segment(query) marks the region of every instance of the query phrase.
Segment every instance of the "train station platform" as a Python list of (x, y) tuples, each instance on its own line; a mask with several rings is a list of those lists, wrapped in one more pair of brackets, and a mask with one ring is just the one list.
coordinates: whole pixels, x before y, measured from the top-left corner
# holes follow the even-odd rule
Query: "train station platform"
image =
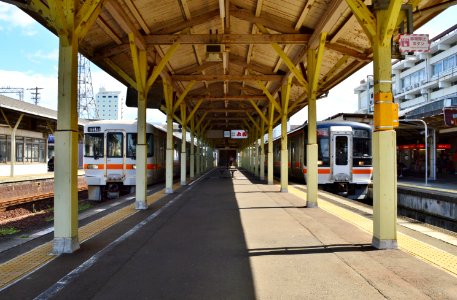
[[(119, 222), (96, 234), (86, 234), (81, 231), (100, 230), (98, 225), (90, 227), (90, 223), (80, 228), (81, 249), (72, 255), (50, 256), (44, 242), (39, 251), (28, 248), (22, 257), (12, 257), (12, 250), (0, 254), (0, 298), (13, 299), (269, 299), (457, 299), (457, 236), (407, 219), (398, 219), (398, 250), (377, 250), (371, 247), (371, 216), (369, 207), (323, 192), (319, 192), (319, 208), (306, 208), (305, 186), (291, 185), (288, 193), (281, 193), (277, 185), (268, 185), (258, 181), (240, 169), (232, 176), (216, 169), (169, 195), (162, 194), (148, 197), (149, 210), (132, 212), (131, 206), (124, 207), (132, 213), (115, 217)], [(18, 271), (32, 261), (41, 260), (40, 255), (47, 258), (34, 273), (20, 275)]]

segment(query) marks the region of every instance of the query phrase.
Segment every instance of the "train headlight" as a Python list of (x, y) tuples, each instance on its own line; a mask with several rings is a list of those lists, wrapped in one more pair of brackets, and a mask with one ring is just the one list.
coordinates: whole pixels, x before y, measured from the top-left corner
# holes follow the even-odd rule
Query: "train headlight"
[(359, 161), (358, 165), (359, 163), (359, 166), (364, 166), (364, 161)]
[(136, 165), (134, 163), (133, 168), (134, 169), (136, 170)]
[(96, 164), (89, 164), (88, 167), (88, 169), (98, 169), (98, 165)]
[(319, 165), (317, 166), (319, 166), (323, 165), (323, 161), (319, 160), (317, 164)]

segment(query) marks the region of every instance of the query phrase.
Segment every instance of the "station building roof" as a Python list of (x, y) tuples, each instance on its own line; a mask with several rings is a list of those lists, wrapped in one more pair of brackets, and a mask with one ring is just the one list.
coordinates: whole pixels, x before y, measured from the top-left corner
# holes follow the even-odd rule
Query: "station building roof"
[[(42, 132), (50, 134), (56, 130), (57, 122), (57, 111), (47, 108), (15, 99), (0, 94), (0, 127), (14, 127), (20, 116), (22, 113), (24, 115), (18, 127), (20, 129)], [(87, 121), (79, 118), (78, 123), (81, 131), (84, 125)]]

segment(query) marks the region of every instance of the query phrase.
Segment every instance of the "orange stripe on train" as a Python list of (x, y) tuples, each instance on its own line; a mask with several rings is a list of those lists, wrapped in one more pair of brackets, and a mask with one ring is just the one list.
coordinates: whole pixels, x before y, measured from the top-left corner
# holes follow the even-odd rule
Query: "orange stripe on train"
[[(352, 173), (355, 174), (372, 174), (372, 169), (352, 169)], [(330, 174), (331, 172), (330, 168), (318, 168), (318, 174)], [(304, 168), (303, 171), (304, 174), (306, 174), (308, 169)]]
[[(318, 174), (329, 174), (331, 173), (330, 168), (318, 168)], [(307, 172), (307, 168), (304, 168), (303, 171), (304, 174), (308, 173)]]
[[(122, 170), (123, 168), (123, 164), (107, 164), (106, 167), (106, 169), (111, 170)], [(159, 164), (147, 164), (147, 168), (148, 170), (161, 169), (161, 165)], [(89, 169), (88, 166), (91, 165), (97, 165), (97, 169), (99, 170), (103, 170), (104, 168), (104, 164), (84, 164), (84, 169)], [(129, 170), (134, 170), (134, 164), (126, 164), (126, 169)]]
[(370, 168), (371, 169), (352, 169), (352, 173), (355, 174), (372, 174), (373, 172), (374, 171)]

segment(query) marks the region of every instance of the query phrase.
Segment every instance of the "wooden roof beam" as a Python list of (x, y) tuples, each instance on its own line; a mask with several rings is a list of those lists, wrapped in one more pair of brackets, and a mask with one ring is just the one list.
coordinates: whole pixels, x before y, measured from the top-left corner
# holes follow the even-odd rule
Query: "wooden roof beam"
[(360, 61), (368, 62), (372, 61), (369, 55), (362, 53), (350, 48), (338, 43), (328, 43), (324, 46), (328, 49), (339, 52), (339, 53), (350, 56)]
[(194, 75), (190, 74), (188, 75), (171, 75), (171, 79), (174, 81), (193, 81), (191, 80), (200, 81), (224, 81), (228, 80), (233, 81), (256, 81), (260, 80), (265, 81), (281, 81), (284, 77), (281, 75), (231, 75), (233, 74), (225, 75), (220, 75), (216, 74), (212, 75)]
[(135, 37), (135, 43), (137, 47), (141, 50), (146, 50), (146, 44), (142, 35), (138, 31), (130, 20), (128, 16), (116, 1), (106, 1), (104, 6), (111, 15), (126, 34), (133, 33)]
[(219, 97), (213, 96), (189, 96), (185, 98), (188, 100), (203, 99), (206, 101), (223, 101), (227, 100), (232, 101), (243, 101), (256, 100), (254, 101), (263, 100), (267, 100), (267, 97), (263, 95), (241, 95), (239, 96), (223, 96)]
[(150, 34), (150, 30), (147, 25), (145, 21), (141, 15), (137, 8), (132, 1), (133, 0), (124, 0), (124, 1), (132, 14), (137, 22), (138, 22), (143, 30), (146, 34)]
[(249, 70), (260, 73), (265, 74), (273, 74), (273, 72), (269, 66), (263, 65), (256, 63), (247, 63), (243, 57), (237, 55), (231, 54), (230, 57), (230, 62), (237, 65)]
[(171, 20), (162, 26), (158, 25), (153, 27), (152, 34), (172, 34), (194, 26), (206, 23), (214, 19), (219, 18), (219, 9), (216, 9), (203, 14), (198, 16), (193, 16), (191, 20), (182, 20), (182, 18), (175, 20)]
[(254, 16), (250, 10), (235, 7), (231, 6), (230, 13), (232, 16), (242, 20), (244, 20), (253, 24), (260, 24), (268, 28), (273, 30), (284, 34), (299, 33), (306, 33), (310, 34), (314, 31), (308, 28), (300, 27), (300, 29), (295, 29), (295, 24), (290, 21), (276, 16), (268, 13), (262, 12), (261, 16)]
[(151, 35), (145, 36), (145, 40), (147, 44), (169, 45), (177, 42), (183, 44), (189, 44), (193, 45), (200, 44), (204, 45), (209, 44), (225, 44), (230, 45), (241, 44), (239, 45), (248, 44), (268, 44), (272, 43), (285, 44), (293, 44), (302, 45), (307, 43), (311, 34), (296, 34), (264, 34), (260, 35), (256, 34), (173, 34)]

